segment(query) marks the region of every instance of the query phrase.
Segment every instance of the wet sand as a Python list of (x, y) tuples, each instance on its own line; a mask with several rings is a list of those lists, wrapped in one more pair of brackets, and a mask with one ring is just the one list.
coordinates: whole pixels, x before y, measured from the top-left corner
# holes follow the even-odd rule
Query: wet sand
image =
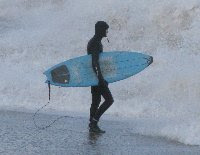
[[(27, 113), (11, 111), (0, 111), (0, 125), (1, 123), (0, 132), (0, 154), (5, 155), (68, 155), (75, 155), (79, 154), (88, 155), (116, 155), (120, 154), (148, 155), (191, 155), (196, 155), (200, 154), (200, 146), (190, 146), (174, 141), (159, 137), (154, 137), (141, 135), (131, 132), (135, 125), (122, 121), (118, 121), (104, 118), (100, 123), (101, 128), (106, 130), (106, 134), (96, 134), (88, 132), (88, 117), (67, 117), (59, 120), (50, 127), (44, 130), (40, 130), (36, 128), (33, 122), (33, 113)], [(59, 116), (53, 115), (40, 114), (36, 117), (36, 121), (39, 126), (47, 125)]]

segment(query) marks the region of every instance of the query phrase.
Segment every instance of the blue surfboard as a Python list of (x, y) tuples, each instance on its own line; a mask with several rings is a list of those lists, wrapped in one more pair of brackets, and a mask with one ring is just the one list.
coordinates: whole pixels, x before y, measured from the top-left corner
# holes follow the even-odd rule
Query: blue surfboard
[[(98, 79), (92, 67), (92, 59), (91, 55), (87, 55), (83, 56), (68, 60), (58, 64), (52, 67), (43, 73), (45, 74), (47, 78), (47, 82), (49, 81), (52, 85), (64, 87), (82, 87), (93, 86), (98, 85)], [(125, 79), (140, 72), (150, 65), (153, 61), (153, 57), (148, 55), (143, 54), (138, 52), (116, 51), (112, 51), (114, 52), (105, 52), (101, 53), (99, 58), (99, 62), (103, 77), (108, 83), (112, 83), (121, 80)]]

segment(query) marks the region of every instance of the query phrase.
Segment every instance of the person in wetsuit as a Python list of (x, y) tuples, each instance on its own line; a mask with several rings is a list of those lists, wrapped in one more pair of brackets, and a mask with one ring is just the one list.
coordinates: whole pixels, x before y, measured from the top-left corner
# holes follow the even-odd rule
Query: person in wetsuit
[[(88, 43), (87, 48), (87, 53), (92, 55), (92, 66), (95, 73), (99, 81), (97, 86), (92, 86), (91, 89), (92, 99), (92, 103), (90, 109), (90, 121), (89, 126), (90, 130), (88, 131), (92, 132), (105, 133), (105, 131), (101, 130), (97, 124), (100, 118), (105, 111), (112, 105), (114, 101), (111, 93), (108, 87), (108, 83), (107, 82), (104, 78), (101, 71), (99, 63), (99, 56), (103, 51), (103, 46), (101, 42), (102, 38), (107, 36), (109, 26), (106, 22), (102, 21), (98, 21), (95, 25), (95, 34), (90, 40)], [(101, 101), (101, 97), (102, 95), (105, 100), (101, 105), (99, 108), (99, 106)]]

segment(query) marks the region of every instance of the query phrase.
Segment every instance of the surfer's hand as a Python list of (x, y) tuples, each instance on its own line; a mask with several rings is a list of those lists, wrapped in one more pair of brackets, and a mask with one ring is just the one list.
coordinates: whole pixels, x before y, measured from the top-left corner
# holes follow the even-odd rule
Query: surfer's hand
[(99, 82), (99, 86), (104, 86), (102, 87), (108, 86), (108, 82), (107, 81), (103, 79), (104, 80), (100, 80)]
[(105, 79), (104, 82), (106, 85), (107, 87), (108, 85), (108, 83)]

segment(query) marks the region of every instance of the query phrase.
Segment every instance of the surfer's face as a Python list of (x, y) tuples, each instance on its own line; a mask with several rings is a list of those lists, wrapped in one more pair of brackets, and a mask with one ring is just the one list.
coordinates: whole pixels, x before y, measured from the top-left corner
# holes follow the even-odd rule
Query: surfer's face
[(105, 37), (107, 37), (108, 31), (108, 29), (106, 29), (106, 32)]
[(108, 29), (106, 29), (104, 33), (103, 37), (107, 37), (108, 31)]

